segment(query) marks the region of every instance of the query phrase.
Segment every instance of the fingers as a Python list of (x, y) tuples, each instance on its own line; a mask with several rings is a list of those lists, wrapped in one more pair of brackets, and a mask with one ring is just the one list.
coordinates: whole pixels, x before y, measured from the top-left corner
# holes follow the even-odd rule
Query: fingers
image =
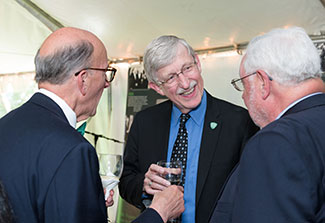
[(152, 195), (167, 188), (170, 184), (168, 181), (162, 178), (161, 179), (157, 178), (150, 178), (155, 180), (150, 180), (150, 179), (146, 177), (144, 181), (144, 191), (147, 193)]
[(181, 186), (177, 186), (177, 189), (184, 193), (184, 188)]
[(184, 204), (183, 193), (183, 188), (180, 186), (173, 185), (162, 191), (155, 194), (151, 205), (149, 206), (152, 208), (156, 210), (164, 220), (177, 217), (185, 210)]
[(177, 175), (181, 173), (181, 168), (169, 168), (165, 170), (170, 174), (174, 174)]
[[(153, 186), (153, 181), (152, 181), (147, 177), (145, 177), (144, 182), (143, 190), (148, 194), (152, 194), (150, 195), (156, 194), (154, 193), (161, 191), (157, 188), (158, 186), (159, 185), (155, 185), (155, 188), (151, 187)], [(156, 188), (158, 189), (155, 189)]]
[(172, 204), (170, 207), (168, 215), (169, 215), (169, 218), (175, 218), (181, 215), (184, 211), (185, 210), (184, 201), (183, 187), (173, 185), (169, 187), (171, 191), (169, 196), (173, 199), (168, 202)]
[(106, 207), (110, 207), (113, 206), (114, 202), (113, 198), (114, 194), (114, 190), (110, 190), (109, 193), (109, 195), (105, 202), (106, 206)]
[(166, 180), (162, 177), (161, 176), (165, 175), (167, 172), (166, 168), (161, 167), (155, 164), (151, 164), (151, 165), (145, 175), (144, 184), (143, 188), (146, 193), (154, 195), (152, 194), (154, 194), (165, 189), (166, 189), (166, 187), (170, 186), (170, 182)]
[(162, 167), (156, 164), (151, 164), (149, 168), (149, 171), (153, 172), (157, 174), (162, 175), (166, 174), (167, 170), (167, 168)]

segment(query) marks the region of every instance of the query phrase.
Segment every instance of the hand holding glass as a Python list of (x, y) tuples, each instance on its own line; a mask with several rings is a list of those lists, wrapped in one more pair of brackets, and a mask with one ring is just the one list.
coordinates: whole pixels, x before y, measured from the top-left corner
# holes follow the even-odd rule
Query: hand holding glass
[(160, 161), (156, 164), (162, 167), (166, 168), (166, 174), (162, 175), (163, 178), (167, 180), (173, 185), (179, 185), (181, 184), (182, 176), (182, 165), (181, 161), (169, 161), (171, 162), (164, 161)]
[[(182, 162), (180, 161), (169, 161), (171, 162), (164, 161), (160, 161), (156, 164), (162, 167), (166, 168), (166, 174), (162, 175), (163, 178), (167, 180), (173, 185), (179, 185), (181, 184), (182, 176)], [(176, 218), (174, 219), (170, 219), (169, 218), (168, 223), (179, 223), (181, 222), (180, 218)]]

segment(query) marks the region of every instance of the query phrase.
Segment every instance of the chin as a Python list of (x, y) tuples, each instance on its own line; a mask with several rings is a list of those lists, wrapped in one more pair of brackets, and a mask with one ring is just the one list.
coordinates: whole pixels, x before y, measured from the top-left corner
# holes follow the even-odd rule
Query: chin
[(201, 101), (197, 101), (195, 102), (185, 103), (184, 106), (185, 109), (190, 111), (194, 109), (199, 106), (199, 105)]
[(94, 111), (90, 114), (90, 117), (92, 117), (96, 115), (97, 111), (96, 110)]

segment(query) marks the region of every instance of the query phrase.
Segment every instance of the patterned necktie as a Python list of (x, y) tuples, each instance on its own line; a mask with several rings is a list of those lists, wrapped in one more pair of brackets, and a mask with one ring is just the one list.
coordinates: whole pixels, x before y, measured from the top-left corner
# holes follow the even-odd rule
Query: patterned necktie
[(171, 161), (181, 161), (182, 163), (182, 178), (181, 185), (184, 186), (185, 182), (185, 175), (187, 159), (188, 136), (188, 135), (185, 124), (190, 117), (190, 115), (188, 114), (181, 114), (180, 119), (180, 123), (178, 132), (177, 137), (174, 144), (171, 157)]

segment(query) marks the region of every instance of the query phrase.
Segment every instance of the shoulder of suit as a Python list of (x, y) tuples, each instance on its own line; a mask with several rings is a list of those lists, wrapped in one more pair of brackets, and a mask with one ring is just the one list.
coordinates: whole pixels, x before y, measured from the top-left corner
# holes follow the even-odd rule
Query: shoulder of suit
[(208, 108), (211, 107), (217, 109), (221, 112), (232, 112), (230, 111), (237, 112), (242, 112), (246, 113), (247, 111), (248, 110), (238, 105), (236, 105), (228, 101), (211, 96), (212, 95), (207, 95), (207, 100)]
[(159, 113), (169, 111), (171, 111), (172, 107), (172, 102), (170, 100), (166, 100), (166, 101), (160, 103), (146, 108), (138, 112), (137, 114), (142, 114), (155, 113)]

